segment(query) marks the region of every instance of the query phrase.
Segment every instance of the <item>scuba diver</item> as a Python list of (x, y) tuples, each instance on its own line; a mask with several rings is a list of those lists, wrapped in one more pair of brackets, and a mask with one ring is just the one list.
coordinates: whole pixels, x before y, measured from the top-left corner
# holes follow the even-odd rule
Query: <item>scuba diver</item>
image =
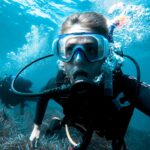
[[(5, 75), (5, 77), (3, 78), (1, 78), (0, 83), (0, 99), (2, 104), (7, 108), (12, 108), (18, 105), (20, 105), (20, 114), (23, 114), (24, 112), (25, 102), (27, 99), (28, 98), (21, 97), (15, 94), (11, 91), (11, 83), (14, 77), (11, 75)], [(32, 85), (31, 81), (28, 80), (21, 77), (19, 77), (17, 81), (15, 87), (17, 88), (15, 89), (20, 89), (20, 90), (25, 92), (29, 92), (31, 91), (30, 89)]]
[[(139, 74), (136, 79), (123, 73), (121, 69), (123, 58), (125, 55), (114, 47), (112, 37), (114, 27), (109, 32), (106, 19), (103, 15), (93, 12), (84, 12), (80, 13), (75, 13), (67, 18), (62, 25), (61, 30), (61, 34), (53, 41), (53, 49), (58, 58), (59, 71), (55, 79), (49, 81), (45, 87), (46, 91), (48, 89), (60, 87), (62, 88), (69, 85), (69, 87), (64, 90), (57, 92), (57, 94), (47, 94), (41, 96), (38, 101), (37, 104), (33, 130), (30, 136), (30, 141), (33, 142), (40, 138), (40, 129), (48, 103), (49, 99), (53, 99), (63, 107), (64, 118), (62, 120), (56, 116), (52, 120), (53, 125), (49, 128), (50, 134), (51, 134), (61, 127), (65, 127), (67, 136), (74, 149), (84, 150), (88, 147), (93, 131), (98, 135), (112, 141), (112, 150), (125, 150), (127, 149), (125, 144), (124, 137), (135, 107), (147, 115), (150, 115), (150, 86), (147, 84), (139, 81)], [(84, 134), (83, 143), (79, 143), (75, 142), (69, 133), (68, 126), (74, 126), (81, 129)], [(128, 57), (133, 60), (132, 58)]]

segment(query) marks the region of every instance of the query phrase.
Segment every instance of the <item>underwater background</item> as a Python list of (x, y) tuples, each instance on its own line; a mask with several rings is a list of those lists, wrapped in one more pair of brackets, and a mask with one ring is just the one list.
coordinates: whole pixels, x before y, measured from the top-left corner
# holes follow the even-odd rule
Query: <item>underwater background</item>
[[(57, 34), (59, 33), (59, 29), (62, 23), (68, 15), (76, 12), (89, 11), (95, 11), (104, 14), (107, 18), (110, 24), (119, 16), (127, 16), (127, 20), (124, 26), (116, 29), (114, 33), (114, 38), (117, 43), (122, 46), (124, 53), (129, 55), (136, 59), (141, 69), (141, 80), (150, 84), (150, 0), (104, 0), (49, 0), (0, 0), (0, 79), (10, 75), (15, 75), (24, 66), (35, 59), (46, 55), (52, 53), (51, 46), (52, 42)], [(33, 122), (33, 118), (35, 110), (35, 102), (31, 102), (27, 101), (23, 115), (20, 114), (20, 106), (16, 106), (13, 108), (5, 108), (4, 104), (0, 103), (0, 149), (10, 149), (19, 150), (25, 148), (21, 148), (20, 144), (27, 140), (32, 130)], [(131, 150), (148, 150), (150, 146), (150, 118), (137, 110), (135, 110), (128, 129), (127, 138), (127, 144)], [(38, 91), (48, 80), (48, 75), (54, 76), (56, 71), (55, 58), (47, 61), (47, 66), (44, 68), (42, 61), (38, 64), (34, 65), (30, 68), (23, 75), (33, 81), (33, 90)], [(49, 103), (49, 107), (47, 110), (45, 118), (48, 120), (48, 115), (53, 116), (55, 113), (61, 116), (62, 108), (52, 101)], [(123, 66), (123, 71), (127, 74), (132, 75), (136, 77), (136, 71), (134, 65), (126, 59)], [(105, 143), (101, 149), (110, 149), (110, 147)], [(94, 143), (89, 149), (91, 150), (98, 146), (93, 142)], [(44, 145), (45, 147), (47, 143), (43, 140)], [(46, 120), (44, 126), (48, 126)], [(57, 140), (56, 136), (52, 140)], [(54, 150), (58, 148), (50, 148)]]

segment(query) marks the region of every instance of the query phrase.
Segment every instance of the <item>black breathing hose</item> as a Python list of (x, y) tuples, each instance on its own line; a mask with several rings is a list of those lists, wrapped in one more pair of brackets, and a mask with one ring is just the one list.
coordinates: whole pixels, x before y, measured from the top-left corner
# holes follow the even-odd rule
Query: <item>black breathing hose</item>
[[(15, 82), (18, 78), (19, 76), (23, 71), (34, 63), (43, 59), (44, 59), (54, 56), (53, 54), (49, 54), (51, 55), (47, 55), (39, 58), (35, 60), (28, 64), (19, 71), (13, 80), (11, 84), (11, 90), (16, 94), (21, 96), (30, 97), (37, 97), (39, 96), (51, 94), (51, 97), (54, 93), (54, 95), (70, 88), (70, 85), (65, 85), (51, 89), (48, 89), (42, 92), (34, 93), (27, 93), (21, 92), (16, 90), (14, 86)], [(124, 54), (121, 56), (123, 56), (131, 60), (134, 64), (136, 68), (137, 72), (137, 82), (136, 95), (138, 95), (140, 88), (140, 68), (138, 64), (135, 59), (134, 59), (130, 56)]]
[(17, 74), (13, 80), (11, 84), (11, 88), (12, 92), (16, 94), (17, 95), (23, 96), (26, 97), (36, 97), (44, 95), (48, 95), (49, 94), (51, 96), (55, 95), (61, 92), (61, 91), (68, 90), (70, 86), (68, 85), (62, 86), (55, 88), (49, 89), (42, 92), (34, 93), (27, 93), (21, 92), (16, 90), (14, 86), (16, 81), (21, 73), (27, 68), (33, 64), (34, 63), (43, 59), (44, 59), (54, 56), (53, 54), (49, 54), (49, 55), (44, 56), (37, 59), (31, 62), (21, 69)]
[[(122, 57), (125, 57), (131, 60), (135, 66), (136, 67), (137, 77), (137, 85), (135, 94), (136, 96), (137, 97), (139, 93), (140, 87), (140, 82), (141, 78), (140, 75), (141, 77), (140, 68), (138, 64), (135, 59), (128, 55), (121, 53), (123, 54), (118, 54)], [(115, 23), (110, 26), (109, 34), (108, 35), (108, 39), (110, 43), (114, 43), (113, 35), (114, 29), (119, 25), (119, 21), (118, 23)]]
[(138, 64), (135, 59), (128, 55), (123, 54), (123, 56), (131, 60), (134, 64), (136, 68), (137, 76), (137, 81), (136, 94), (135, 92), (137, 98), (137, 96), (138, 96), (140, 88), (141, 77), (140, 72), (140, 68)]

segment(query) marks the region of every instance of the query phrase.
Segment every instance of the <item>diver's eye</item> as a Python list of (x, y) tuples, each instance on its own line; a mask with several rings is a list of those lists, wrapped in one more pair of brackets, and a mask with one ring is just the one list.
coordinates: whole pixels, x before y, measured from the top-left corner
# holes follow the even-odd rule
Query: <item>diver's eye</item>
[(75, 44), (68, 44), (65, 48), (65, 52), (66, 56), (70, 56), (72, 53), (75, 46)]
[(98, 54), (98, 48), (97, 44), (91, 43), (86, 44), (84, 45), (86, 52), (87, 56), (91, 58), (96, 58)]
[(84, 46), (87, 52), (88, 51), (93, 51), (98, 49), (98, 48), (97, 44), (93, 43), (88, 43), (84, 44)]

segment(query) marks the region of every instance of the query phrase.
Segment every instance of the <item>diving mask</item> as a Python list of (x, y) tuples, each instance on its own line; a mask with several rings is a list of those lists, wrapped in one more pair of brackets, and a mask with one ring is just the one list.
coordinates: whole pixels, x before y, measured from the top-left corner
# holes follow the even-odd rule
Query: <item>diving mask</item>
[(63, 62), (70, 62), (76, 52), (83, 52), (89, 62), (95, 62), (103, 59), (107, 57), (109, 53), (109, 43), (107, 39), (103, 36), (99, 34), (94, 33), (80, 32), (82, 33), (77, 33), (65, 34), (59, 35), (58, 38), (55, 39), (52, 46), (60, 60), (64, 61)]

